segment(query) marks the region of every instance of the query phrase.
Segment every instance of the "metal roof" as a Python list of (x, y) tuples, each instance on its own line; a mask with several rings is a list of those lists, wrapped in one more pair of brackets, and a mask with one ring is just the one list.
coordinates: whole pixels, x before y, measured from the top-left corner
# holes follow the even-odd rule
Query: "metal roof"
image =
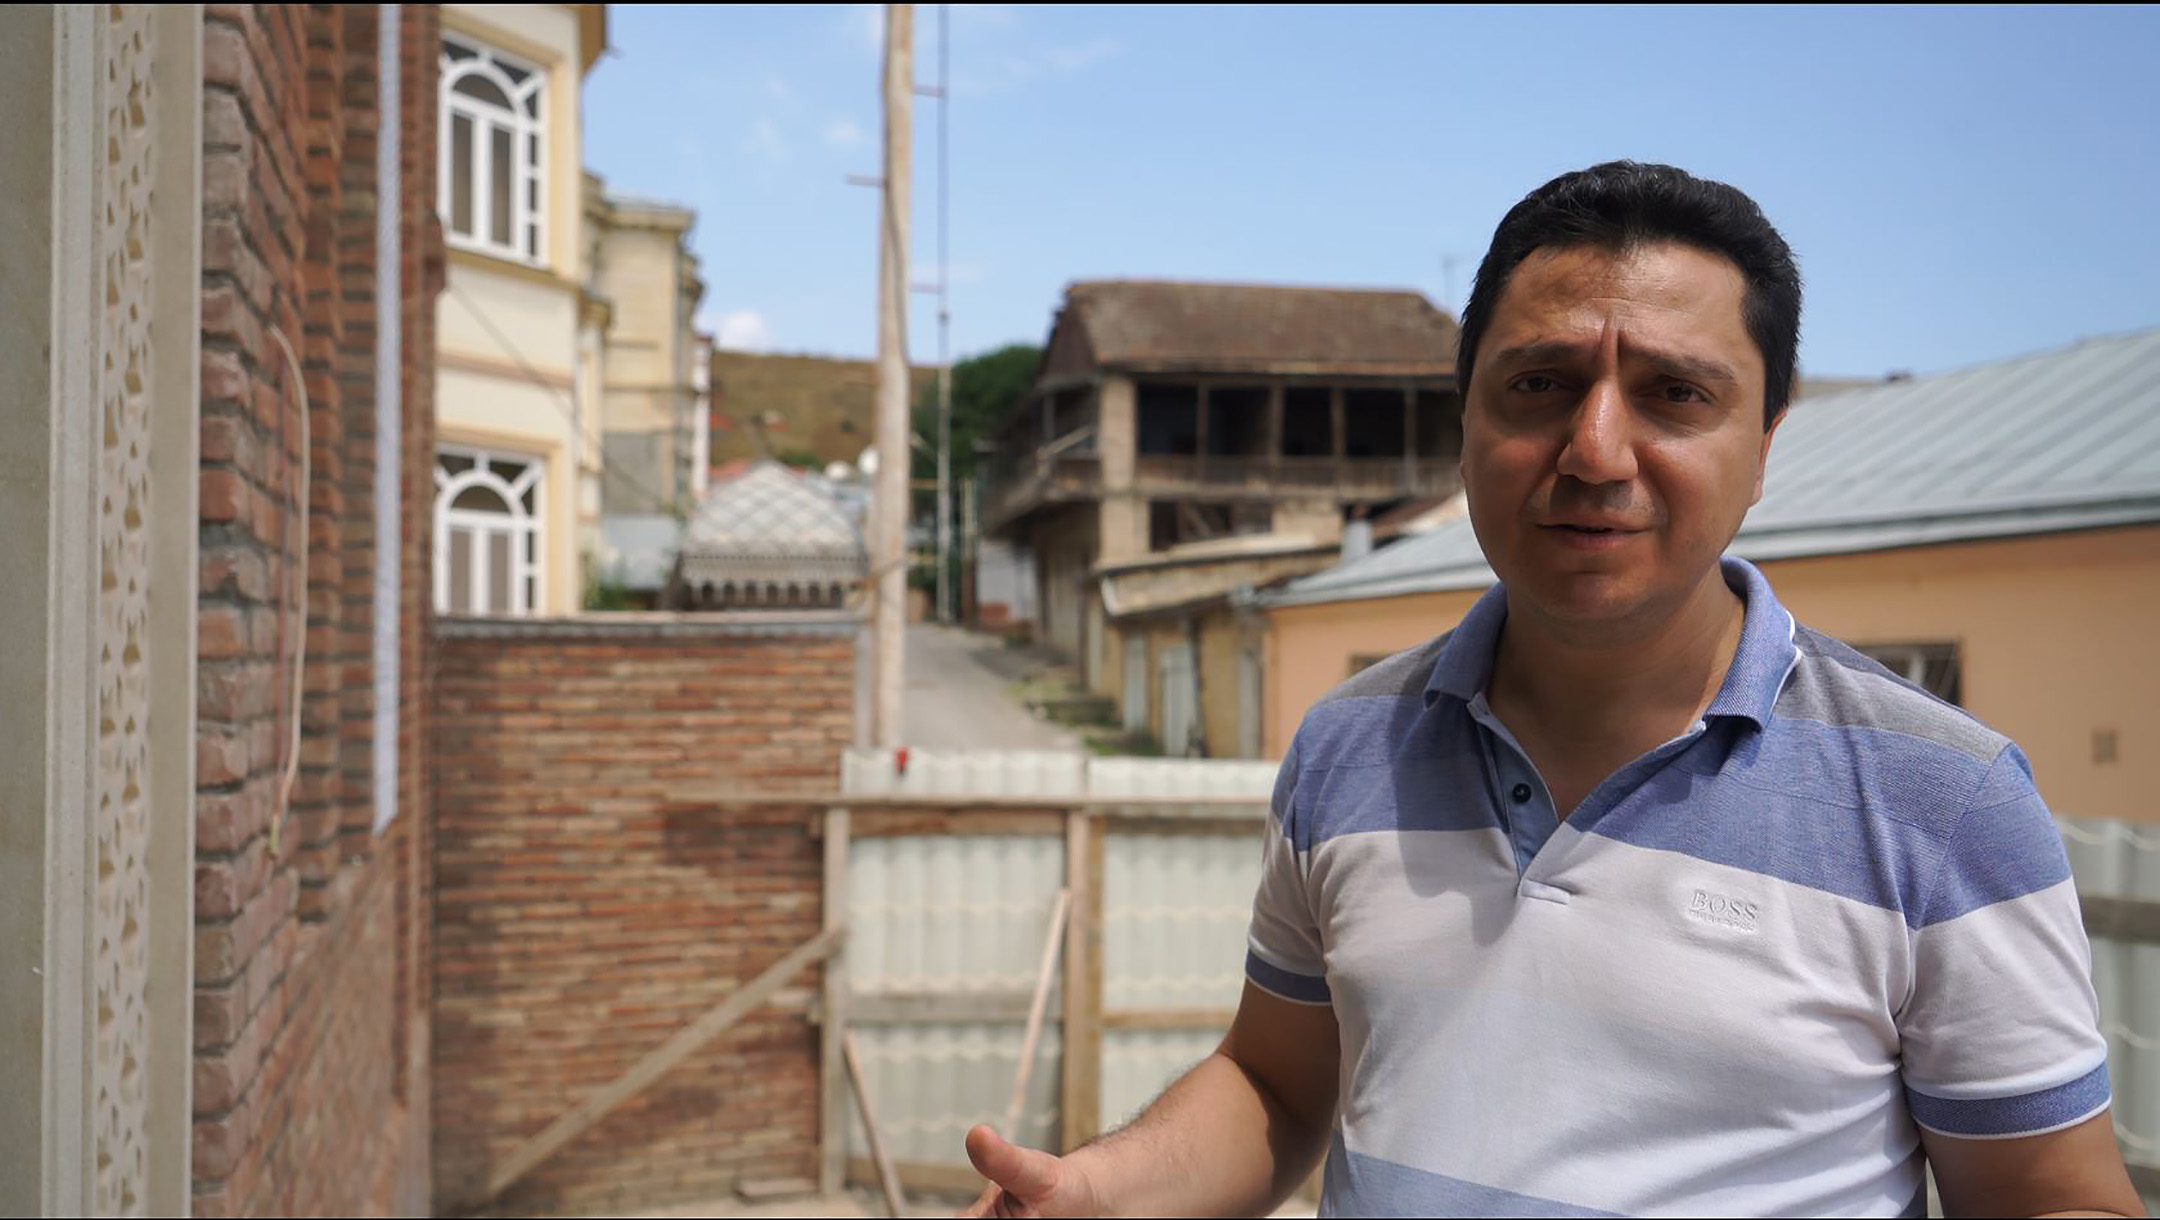
[[(1763, 500), (1752, 510), (1730, 550), (1749, 560), (1787, 559), (2160, 521), (2160, 328), (1916, 380), (1851, 389), (1795, 403), (1772, 445)], [(1262, 601), (1269, 605), (1294, 605), (1484, 587), (1495, 580), (1466, 519), (1298, 581)]]

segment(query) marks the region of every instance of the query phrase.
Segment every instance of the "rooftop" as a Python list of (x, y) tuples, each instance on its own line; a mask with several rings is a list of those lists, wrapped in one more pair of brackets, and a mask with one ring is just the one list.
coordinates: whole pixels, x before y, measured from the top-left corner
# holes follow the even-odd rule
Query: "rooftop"
[[(1077, 370), (1080, 365), (1135, 371), (1205, 371), (1392, 376), (1452, 375), (1457, 328), (1453, 319), (1415, 291), (1141, 280), (1078, 281), (1070, 285), (1046, 355), (1046, 373)], [(1058, 341), (1068, 327), (1075, 328), (1066, 344)]]

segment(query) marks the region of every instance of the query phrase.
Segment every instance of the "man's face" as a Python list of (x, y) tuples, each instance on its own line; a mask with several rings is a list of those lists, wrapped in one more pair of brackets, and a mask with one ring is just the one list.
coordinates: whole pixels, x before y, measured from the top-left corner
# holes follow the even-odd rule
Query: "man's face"
[(1742, 321), (1743, 276), (1724, 258), (1668, 242), (1620, 253), (1591, 248), (1539, 249), (1515, 269), (1482, 336), (1465, 406), (1463, 472), (1475, 533), (1513, 603), (1560, 629), (1648, 627), (1669, 617), (1708, 576), (1760, 494), (1770, 437), (1763, 427), (1764, 363)]

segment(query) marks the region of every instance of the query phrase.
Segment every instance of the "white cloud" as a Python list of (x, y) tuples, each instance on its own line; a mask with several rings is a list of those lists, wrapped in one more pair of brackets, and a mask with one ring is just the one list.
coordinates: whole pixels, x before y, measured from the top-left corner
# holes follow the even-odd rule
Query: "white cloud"
[(838, 148), (847, 148), (861, 143), (864, 138), (864, 131), (852, 120), (841, 116), (828, 123), (823, 133), (825, 142), (829, 145)]
[[(955, 286), (969, 286), (983, 284), (988, 278), (987, 270), (982, 264), (967, 262), (954, 262), (948, 268), (949, 284)], [(939, 267), (934, 262), (923, 263), (913, 277), (920, 283), (935, 283)]]
[(709, 323), (707, 328), (714, 334), (716, 346), (725, 350), (755, 352), (771, 350), (774, 337), (769, 324), (756, 310), (740, 309), (721, 316), (716, 323)]
[(742, 147), (744, 152), (778, 162), (788, 156), (788, 145), (777, 124), (769, 118), (761, 117), (754, 124)]
[(1061, 75), (1079, 71), (1118, 54), (1124, 49), (1117, 40), (1107, 37), (1099, 37), (1084, 43), (1068, 47), (1053, 48), (1044, 53), (1044, 59), (1053, 74)]
[[(950, 7), (956, 23), (976, 28), (1000, 28), (1013, 25), (1020, 6), (1013, 4), (958, 4)], [(919, 26), (928, 23), (934, 31), (935, 12), (917, 17)]]
[(1101, 36), (1084, 42), (1063, 46), (1032, 47), (1024, 46), (993, 52), (978, 52), (955, 73), (953, 87), (956, 93), (980, 95), (1002, 92), (1036, 80), (1075, 74), (1123, 52), (1123, 44), (1111, 37)]
[(845, 38), (853, 45), (874, 55), (882, 53), (884, 33), (884, 15), (882, 6), (874, 4), (851, 4), (844, 7), (841, 27)]

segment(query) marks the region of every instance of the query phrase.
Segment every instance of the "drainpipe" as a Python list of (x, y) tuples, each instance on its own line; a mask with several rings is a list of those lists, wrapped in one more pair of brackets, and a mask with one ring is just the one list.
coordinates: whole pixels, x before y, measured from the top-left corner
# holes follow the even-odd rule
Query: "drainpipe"
[(379, 8), (376, 257), (375, 279), (376, 327), (375, 545), (373, 595), (373, 825), (379, 833), (397, 817), (401, 571), (402, 419), (402, 326), (401, 241), (403, 210), (400, 157), (403, 142), (400, 109), (401, 6), (387, 3)]

